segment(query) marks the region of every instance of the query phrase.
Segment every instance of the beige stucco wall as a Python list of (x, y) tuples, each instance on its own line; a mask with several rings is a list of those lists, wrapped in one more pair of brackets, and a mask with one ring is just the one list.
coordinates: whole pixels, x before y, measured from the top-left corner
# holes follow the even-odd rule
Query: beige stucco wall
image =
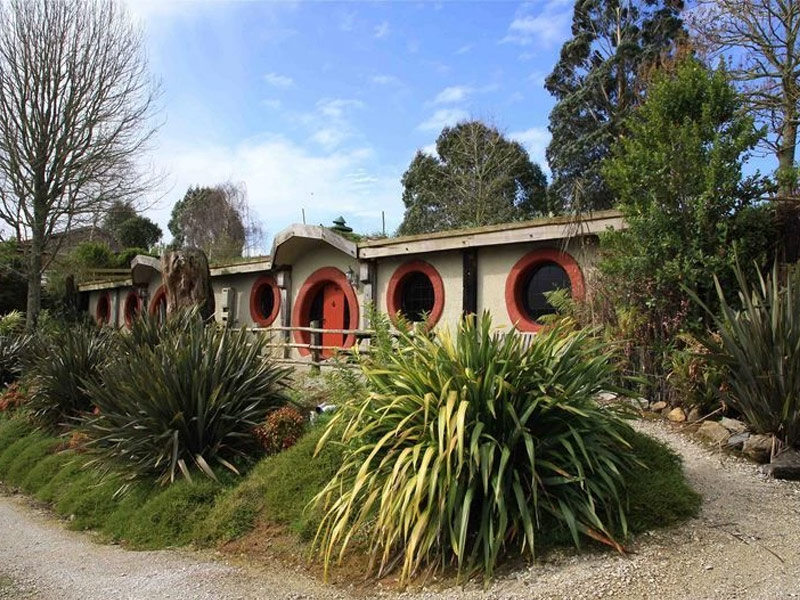
[(572, 239), (565, 249), (560, 243), (530, 243), (480, 248), (478, 252), (478, 313), (488, 309), (492, 315), (493, 325), (499, 330), (507, 330), (513, 326), (506, 306), (505, 295), (506, 281), (510, 271), (516, 262), (525, 255), (534, 250), (549, 248), (564, 250), (574, 258), (580, 267), (588, 290), (588, 278), (596, 252), (596, 244), (590, 241), (581, 241)]
[(91, 291), (89, 297), (89, 314), (93, 321), (96, 317), (97, 305), (100, 297), (107, 292), (110, 299), (110, 308), (111, 312), (109, 324), (118, 327), (124, 326), (124, 321), (123, 306), (127, 295), (133, 288), (130, 286), (114, 288), (102, 291)]
[[(505, 287), (509, 271), (520, 258), (532, 250), (545, 248), (564, 249), (562, 244), (538, 242), (492, 246), (477, 248), (478, 278), (477, 303), (478, 311), (490, 310), (495, 328), (505, 330), (512, 326), (505, 303)], [(389, 280), (397, 268), (410, 260), (425, 260), (439, 272), (444, 285), (445, 298), (442, 316), (437, 326), (455, 328), (462, 313), (462, 279), (463, 259), (461, 250), (451, 250), (376, 259), (374, 263), (376, 287), (374, 296), (378, 310), (387, 311), (386, 297)], [(292, 265), (285, 265), (291, 269), (290, 306), (282, 305), (274, 325), (280, 325), (285, 310), (291, 315), (299, 291), (309, 276), (321, 267), (334, 267), (346, 274), (349, 268), (359, 274), (358, 260), (322, 241), (311, 245), (293, 257)], [(214, 276), (212, 282), (216, 307), (215, 317), (220, 322), (222, 311), (222, 290), (227, 287), (235, 289), (231, 324), (236, 327), (255, 325), (250, 315), (249, 305), (251, 289), (258, 278), (269, 271)], [(587, 294), (591, 291), (592, 266), (597, 257), (597, 244), (594, 238), (572, 239), (565, 249), (579, 264), (586, 284)], [(124, 327), (123, 302), (131, 286), (109, 289), (116, 327)], [(94, 318), (101, 291), (90, 291), (89, 296), (89, 314)], [(161, 283), (161, 277), (157, 274), (148, 285), (148, 305)], [(356, 290), (362, 320), (364, 315), (364, 285), (359, 283)]]

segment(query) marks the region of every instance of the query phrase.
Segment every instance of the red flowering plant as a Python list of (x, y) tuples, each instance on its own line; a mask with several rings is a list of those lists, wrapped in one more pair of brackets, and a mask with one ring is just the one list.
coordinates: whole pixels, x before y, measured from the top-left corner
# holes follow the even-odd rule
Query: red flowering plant
[(255, 428), (254, 432), (266, 454), (271, 455), (276, 454), (295, 445), (304, 432), (305, 428), (305, 419), (301, 413), (293, 407), (285, 406), (270, 413), (264, 424)]
[(0, 396), (0, 413), (13, 411), (21, 406), (25, 402), (26, 397), (24, 392), (17, 383), (13, 383), (4, 390)]

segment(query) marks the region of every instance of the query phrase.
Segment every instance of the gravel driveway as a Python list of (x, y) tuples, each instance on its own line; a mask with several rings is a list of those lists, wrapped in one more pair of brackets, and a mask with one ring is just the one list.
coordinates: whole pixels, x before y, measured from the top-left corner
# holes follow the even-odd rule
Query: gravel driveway
[[(674, 529), (642, 536), (633, 543), (628, 557), (605, 553), (567, 554), (524, 569), (495, 583), (486, 591), (477, 586), (439, 590), (430, 588), (413, 593), (375, 592), (380, 597), (414, 597), (419, 600), (450, 599), (627, 598), (690, 599), (717, 598), (770, 599), (800, 597), (800, 483), (771, 481), (763, 477), (756, 466), (739, 459), (714, 453), (658, 423), (641, 423), (638, 428), (667, 442), (683, 456), (690, 483), (705, 497), (700, 517)], [(95, 544), (89, 535), (67, 531), (50, 516), (27, 506), (21, 498), (0, 497), (0, 599), (14, 598), (51, 599), (210, 599), (261, 598), (266, 599), (351, 598), (346, 591), (326, 586), (300, 573), (275, 566), (244, 567), (231, 565), (213, 556), (187, 551), (130, 552), (114, 546)]]

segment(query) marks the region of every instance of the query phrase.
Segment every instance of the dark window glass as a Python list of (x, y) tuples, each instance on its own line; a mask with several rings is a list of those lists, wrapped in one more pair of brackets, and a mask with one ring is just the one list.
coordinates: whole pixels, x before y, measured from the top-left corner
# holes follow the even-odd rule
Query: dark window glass
[(110, 312), (110, 308), (108, 298), (104, 296), (100, 298), (98, 311), (99, 319), (102, 323), (108, 321)]
[(130, 320), (134, 319), (137, 315), (139, 306), (137, 300), (136, 296), (128, 296), (126, 303), (125, 309), (126, 317)]
[(534, 267), (528, 274), (524, 282), (522, 301), (524, 310), (528, 317), (537, 321), (544, 315), (553, 314), (555, 310), (545, 297), (545, 293), (559, 289), (571, 290), (570, 280), (564, 269), (555, 263), (547, 262)]
[(261, 318), (266, 319), (271, 316), (275, 306), (274, 291), (270, 285), (262, 285), (259, 291), (258, 306), (260, 312)]
[(425, 315), (430, 313), (434, 307), (435, 299), (433, 284), (428, 276), (421, 272), (413, 272), (403, 279), (401, 291), (401, 311), (404, 317), (413, 322), (422, 321)]

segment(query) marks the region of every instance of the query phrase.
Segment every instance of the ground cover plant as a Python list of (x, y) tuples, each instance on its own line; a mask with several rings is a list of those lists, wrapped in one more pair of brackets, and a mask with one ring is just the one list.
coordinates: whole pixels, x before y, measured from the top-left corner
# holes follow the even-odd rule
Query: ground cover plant
[(544, 518), (563, 525), (576, 545), (585, 537), (618, 548), (627, 531), (625, 475), (636, 465), (629, 441), (632, 431), (617, 408), (599, 406), (594, 400), (601, 391), (616, 390), (613, 362), (601, 343), (586, 330), (566, 332), (557, 327), (539, 334), (526, 349), (519, 336), (494, 334), (488, 313), (481, 318), (465, 318), (454, 337), (443, 331), (435, 337), (401, 328), (393, 352), (381, 352), (382, 359), (363, 362), (370, 394), (356, 397), (335, 416), (328, 431), (344, 426), (343, 441), (347, 446), (341, 468), (317, 498), (317, 506), (326, 511), (317, 533), (316, 548), (326, 564), (343, 555), (355, 536), (365, 536), (373, 566), (379, 574), (399, 559), (401, 579), (407, 580), (425, 566), (442, 567), (453, 565), (467, 573), (481, 571), (490, 578), (498, 560), (507, 554), (533, 554)]
[(265, 337), (253, 337), (246, 331), (207, 326), (193, 311), (183, 316), (183, 326), (166, 328), (158, 344), (129, 345), (125, 360), (114, 362), (105, 369), (100, 380), (86, 382), (86, 390), (97, 410), (96, 414), (83, 414), (80, 431), (89, 437), (86, 447), (96, 459), (98, 467), (123, 473), (131, 479), (155, 478), (161, 484), (172, 483), (179, 474), (191, 479), (191, 471), (202, 473), (213, 479), (220, 467), (238, 473), (237, 464), (248, 463), (260, 454), (259, 442), (254, 432), (272, 410), (283, 406), (289, 401), (286, 392), (289, 370), (263, 358)]

